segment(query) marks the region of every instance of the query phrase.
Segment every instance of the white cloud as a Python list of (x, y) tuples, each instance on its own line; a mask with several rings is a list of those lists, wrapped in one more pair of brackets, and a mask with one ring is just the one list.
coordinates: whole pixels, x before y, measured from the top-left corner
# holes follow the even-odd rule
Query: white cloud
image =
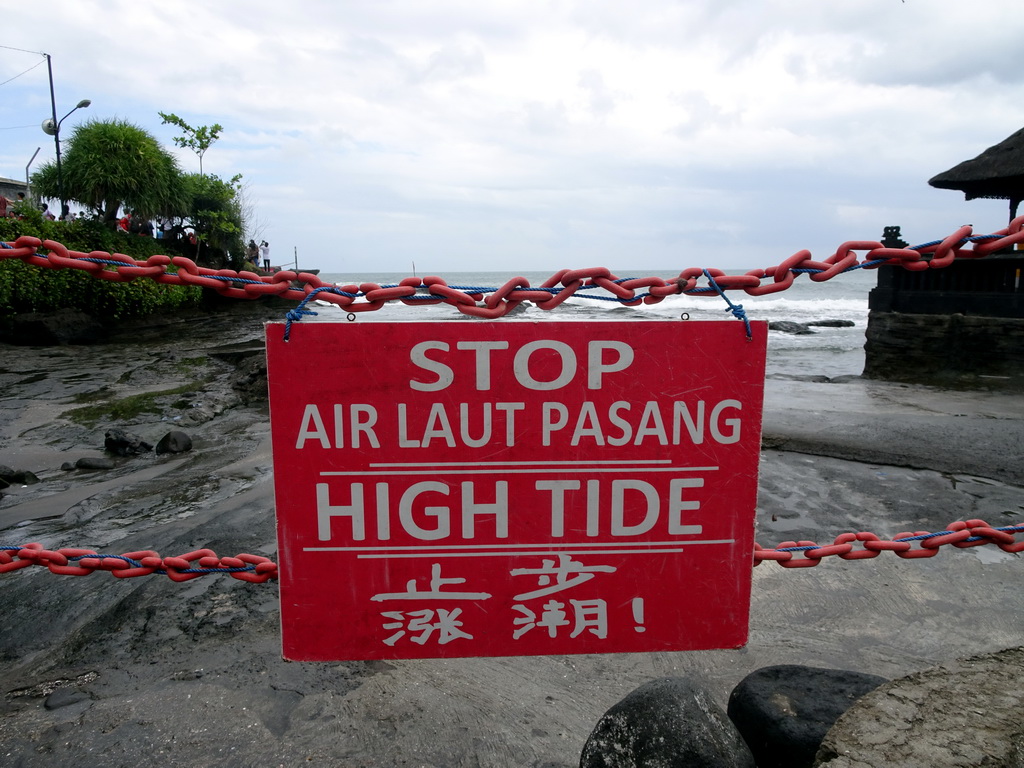
[[(224, 137), (204, 157), (204, 168), (225, 177), (241, 171), (276, 254), (308, 253), (324, 271), (400, 270), (429, 259), (434, 271), (488, 268), (513, 271), (604, 264), (622, 272), (628, 267), (767, 266), (806, 246), (823, 258), (843, 240), (879, 237), (884, 225), (901, 224), (908, 239), (932, 240), (970, 219), (986, 231), (1005, 225), (1005, 206), (928, 188), (926, 179), (997, 142), (1024, 125), (1022, 72), (1011, 64), (1019, 44), (1003, 3), (946, 0), (827, 2), (806, 0), (658, 1), (630, 5), (598, 0), (533, 4), (465, 0), (285, 3), (111, 0), (61, 0), (52, 6), (20, 3), (4, 11), (8, 39), (52, 53), (59, 106), (92, 97), (88, 118), (129, 118), (169, 145), (174, 130), (161, 125), (156, 111), (174, 112), (194, 124), (221, 123)], [(45, 67), (0, 88), (4, 127), (36, 124), (50, 113)], [(19, 177), (35, 146), (43, 146), (40, 161), (52, 155), (52, 143), (36, 128), (0, 131), (0, 175)], [(31, 65), (34, 56), (0, 48), (0, 82)], [(194, 155), (178, 151), (183, 168), (195, 168)]]

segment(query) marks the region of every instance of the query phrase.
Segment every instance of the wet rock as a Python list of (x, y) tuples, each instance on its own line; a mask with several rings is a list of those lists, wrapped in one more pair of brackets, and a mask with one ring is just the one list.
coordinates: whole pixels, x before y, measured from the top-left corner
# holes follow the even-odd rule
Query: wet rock
[(791, 321), (771, 321), (768, 326), (770, 330), (774, 330), (795, 335), (804, 335), (817, 333), (810, 329), (807, 324), (799, 323)]
[(50, 710), (58, 709), (64, 707), (84, 701), (90, 700), (90, 696), (84, 692), (76, 688), (70, 687), (63, 687), (58, 689), (48, 696), (44, 702), (45, 709)]
[(827, 319), (821, 320), (807, 322), (806, 325), (810, 327), (828, 327), (832, 328), (849, 327), (854, 327), (855, 325), (854, 321), (839, 319)]
[(6, 485), (0, 487), (8, 487), (11, 485), (29, 485), (38, 483), (40, 479), (33, 473), (26, 470), (19, 470), (13, 469), (5, 465), (0, 465), (0, 481), (4, 482)]
[(585, 745), (580, 758), (580, 768), (638, 768), (642, 766), (689, 766), (695, 768), (752, 768), (755, 764), (750, 751), (733, 725), (707, 692), (683, 678), (663, 678), (651, 682), (635, 690), (607, 711), (598, 722)]
[[(89, 470), (109, 470), (115, 468), (116, 464), (112, 459), (101, 457), (84, 457), (77, 460), (71, 468)], [(62, 468), (67, 467), (66, 463)]]
[(119, 456), (135, 456), (152, 450), (153, 446), (139, 437), (118, 429), (106, 430), (104, 445), (105, 449)]
[(857, 699), (888, 681), (884, 677), (839, 669), (826, 669), (795, 665), (779, 665), (760, 669), (748, 675), (731, 692), (727, 713), (751, 749), (759, 768), (810, 768), (820, 745), (826, 734), (836, 721)]
[(238, 362), (236, 371), (231, 379), (231, 387), (236, 392), (243, 403), (248, 404), (268, 400), (267, 366), (265, 354), (246, 357)]
[(16, 316), (10, 325), (5, 340), (13, 344), (23, 346), (42, 346), (95, 344), (102, 341), (108, 336), (104, 325), (94, 317), (79, 311), (68, 309), (61, 309), (50, 312), (42, 313), (29, 313)]
[(818, 765), (829, 768), (887, 768), (891, 766), (941, 766), (945, 768), (973, 768), (977, 766), (996, 768), (1021, 768), (1021, 720), (1024, 715), (1024, 688), (1020, 683), (1024, 670), (1024, 649), (1020, 647), (955, 661), (888, 682), (859, 699), (828, 732), (817, 755)]
[(192, 449), (193, 445), (191, 437), (185, 432), (178, 430), (174, 430), (163, 436), (157, 444), (155, 449), (157, 454), (176, 453), (181, 453), (186, 452)]

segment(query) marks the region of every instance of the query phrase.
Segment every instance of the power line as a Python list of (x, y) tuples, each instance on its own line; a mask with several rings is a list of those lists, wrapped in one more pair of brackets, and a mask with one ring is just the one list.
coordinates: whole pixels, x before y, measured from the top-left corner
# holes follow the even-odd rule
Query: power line
[(28, 50), (4, 45), (0, 45), (0, 48), (27, 53), (43, 56), (47, 56), (48, 55), (42, 52)]
[(31, 71), (42, 64), (44, 60), (40, 60), (37, 64), (12, 77), (7, 80), (0, 82), (0, 86), (6, 85), (8, 83), (18, 78)]

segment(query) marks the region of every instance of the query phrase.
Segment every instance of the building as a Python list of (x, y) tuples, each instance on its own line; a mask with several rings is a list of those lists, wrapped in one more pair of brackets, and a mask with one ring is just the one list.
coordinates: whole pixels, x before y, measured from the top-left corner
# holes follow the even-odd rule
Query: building
[[(1024, 389), (1024, 249), (1010, 249), (980, 258), (956, 258), (949, 267), (912, 272), (896, 265), (879, 267), (877, 287), (870, 293), (864, 376), (871, 378), (911, 382), (977, 384)], [(1009, 199), (1010, 221), (1016, 218), (1020, 203), (1024, 200), (1024, 128), (998, 144), (928, 181), (933, 187), (962, 190), (967, 200), (984, 198)]]
[(29, 191), (28, 186), (25, 182), (7, 178), (0, 177), (0, 193), (10, 200), (18, 200), (18, 193), (25, 193), (27, 198)]

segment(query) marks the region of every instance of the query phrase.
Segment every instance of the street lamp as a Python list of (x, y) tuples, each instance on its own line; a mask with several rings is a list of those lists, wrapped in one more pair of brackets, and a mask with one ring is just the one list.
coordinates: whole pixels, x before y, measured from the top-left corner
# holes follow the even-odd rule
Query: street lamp
[(60, 200), (60, 215), (64, 216), (66, 207), (63, 185), (61, 162), (60, 127), (63, 121), (77, 109), (90, 107), (91, 101), (87, 99), (83, 99), (71, 110), (58, 121), (56, 115), (55, 96), (54, 91), (51, 58), (49, 54), (43, 54), (47, 60), (51, 101), (52, 117), (42, 121), (42, 130), (47, 134), (53, 136), (55, 142), (58, 189)]

